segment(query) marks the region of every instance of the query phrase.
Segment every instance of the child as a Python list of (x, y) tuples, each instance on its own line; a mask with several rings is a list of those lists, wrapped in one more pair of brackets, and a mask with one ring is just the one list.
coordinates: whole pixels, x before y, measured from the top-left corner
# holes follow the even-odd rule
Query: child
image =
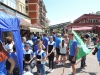
[(38, 44), (38, 50), (36, 54), (37, 62), (37, 73), (43, 75), (45, 75), (45, 66), (46, 60), (45, 62), (46, 58), (46, 53), (43, 49), (42, 51), (42, 45), (40, 44)]
[(35, 59), (35, 55), (31, 49), (29, 49), (29, 44), (25, 44), (24, 59), (24, 67), (28, 65), (30, 65), (31, 69), (32, 74), (33, 73), (32, 69), (34, 68), (34, 61), (33, 60)]
[[(61, 60), (60, 59), (61, 63), (62, 64), (64, 65), (65, 63), (67, 50), (67, 46), (64, 40), (63, 39), (61, 45), (60, 43), (60, 48)], [(62, 59), (63, 59), (63, 60), (62, 61)]]
[[(50, 36), (50, 41), (48, 42), (48, 46), (47, 50), (48, 54), (47, 52), (48, 56), (47, 54), (49, 61), (49, 68), (48, 72), (53, 72), (54, 70), (54, 52), (53, 52), (55, 48), (55, 41), (54, 43), (53, 38), (54, 37)], [(52, 65), (52, 69), (51, 67)]]

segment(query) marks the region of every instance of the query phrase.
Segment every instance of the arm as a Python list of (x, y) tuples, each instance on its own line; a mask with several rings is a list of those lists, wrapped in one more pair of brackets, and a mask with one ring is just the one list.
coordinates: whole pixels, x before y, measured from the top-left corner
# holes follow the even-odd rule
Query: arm
[(35, 58), (34, 54), (28, 63), (29, 63)]
[(15, 66), (15, 63), (12, 57), (7, 60), (11, 63), (11, 66), (9, 72), (9, 73), (13, 73), (12, 72)]
[(75, 58), (78, 52), (78, 47), (75, 47), (75, 51), (76, 49), (74, 57)]
[(72, 61), (75, 61), (76, 55), (77, 57), (78, 49), (77, 42), (74, 42), (75, 49), (75, 53), (73, 58)]
[(45, 49), (45, 47), (42, 43), (42, 48)]
[(68, 46), (66, 46), (66, 54), (69, 54)]
[(48, 53), (46, 57), (50, 56), (53, 51), (54, 53), (55, 47), (53, 47), (52, 51), (49, 53)]

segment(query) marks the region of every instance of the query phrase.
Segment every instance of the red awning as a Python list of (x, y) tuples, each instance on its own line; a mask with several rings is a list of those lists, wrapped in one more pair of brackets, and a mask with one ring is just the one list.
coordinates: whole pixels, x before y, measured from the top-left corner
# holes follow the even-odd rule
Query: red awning
[(77, 28), (71, 28), (74, 30), (91, 30), (93, 28), (91, 27), (81, 27)]

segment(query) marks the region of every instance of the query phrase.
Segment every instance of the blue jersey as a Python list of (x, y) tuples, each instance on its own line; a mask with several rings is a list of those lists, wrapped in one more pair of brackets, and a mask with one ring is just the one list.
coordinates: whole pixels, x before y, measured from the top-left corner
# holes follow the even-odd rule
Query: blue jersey
[(61, 43), (61, 38), (57, 37), (56, 36), (56, 40), (55, 44), (56, 48), (59, 48), (59, 44)]
[(70, 43), (70, 55), (73, 56), (75, 55), (75, 53), (77, 45), (78, 45), (76, 40), (71, 40)]

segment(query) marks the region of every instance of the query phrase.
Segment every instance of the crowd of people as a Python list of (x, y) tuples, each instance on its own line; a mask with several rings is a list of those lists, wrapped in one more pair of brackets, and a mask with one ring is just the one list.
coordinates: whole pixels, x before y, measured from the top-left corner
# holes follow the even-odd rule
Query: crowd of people
[[(54, 72), (54, 62), (56, 62), (56, 64), (65, 65), (67, 59), (68, 60), (69, 60), (71, 64), (72, 68), (72, 75), (75, 75), (76, 73), (75, 65), (76, 61), (76, 56), (78, 52), (78, 44), (76, 40), (74, 39), (74, 35), (71, 31), (69, 34), (64, 34), (63, 38), (61, 35), (62, 34), (52, 32), (52, 35), (50, 36), (46, 34), (41, 35), (43, 34), (38, 35), (31, 33), (30, 34), (30, 35), (25, 34), (22, 38), (22, 42), (23, 58), (23, 75), (34, 75), (34, 68), (36, 65), (37, 69), (37, 74), (42, 75), (46, 75), (45, 64), (48, 64), (49, 66), (49, 70), (46, 71), (50, 72)], [(5, 43), (2, 43), (2, 41), (0, 41), (0, 75), (20, 75), (20, 73), (18, 61), (16, 51), (16, 45), (14, 43), (13, 39), (11, 37), (7, 37)], [(96, 40), (89, 34), (91, 33), (86, 33), (85, 35), (81, 35), (79, 36), (83, 39), (84, 43), (87, 47), (88, 48), (91, 41), (95, 42), (93, 43), (95, 44), (100, 41), (100, 40), (98, 36), (95, 36)], [(85, 67), (86, 65), (86, 56), (83, 56), (81, 62), (81, 68)], [(54, 58), (56, 55), (56, 60), (54, 60)], [(45, 61), (48, 60), (48, 63)], [(6, 68), (5, 66), (6, 64)], [(91, 39), (93, 40), (90, 40)]]

